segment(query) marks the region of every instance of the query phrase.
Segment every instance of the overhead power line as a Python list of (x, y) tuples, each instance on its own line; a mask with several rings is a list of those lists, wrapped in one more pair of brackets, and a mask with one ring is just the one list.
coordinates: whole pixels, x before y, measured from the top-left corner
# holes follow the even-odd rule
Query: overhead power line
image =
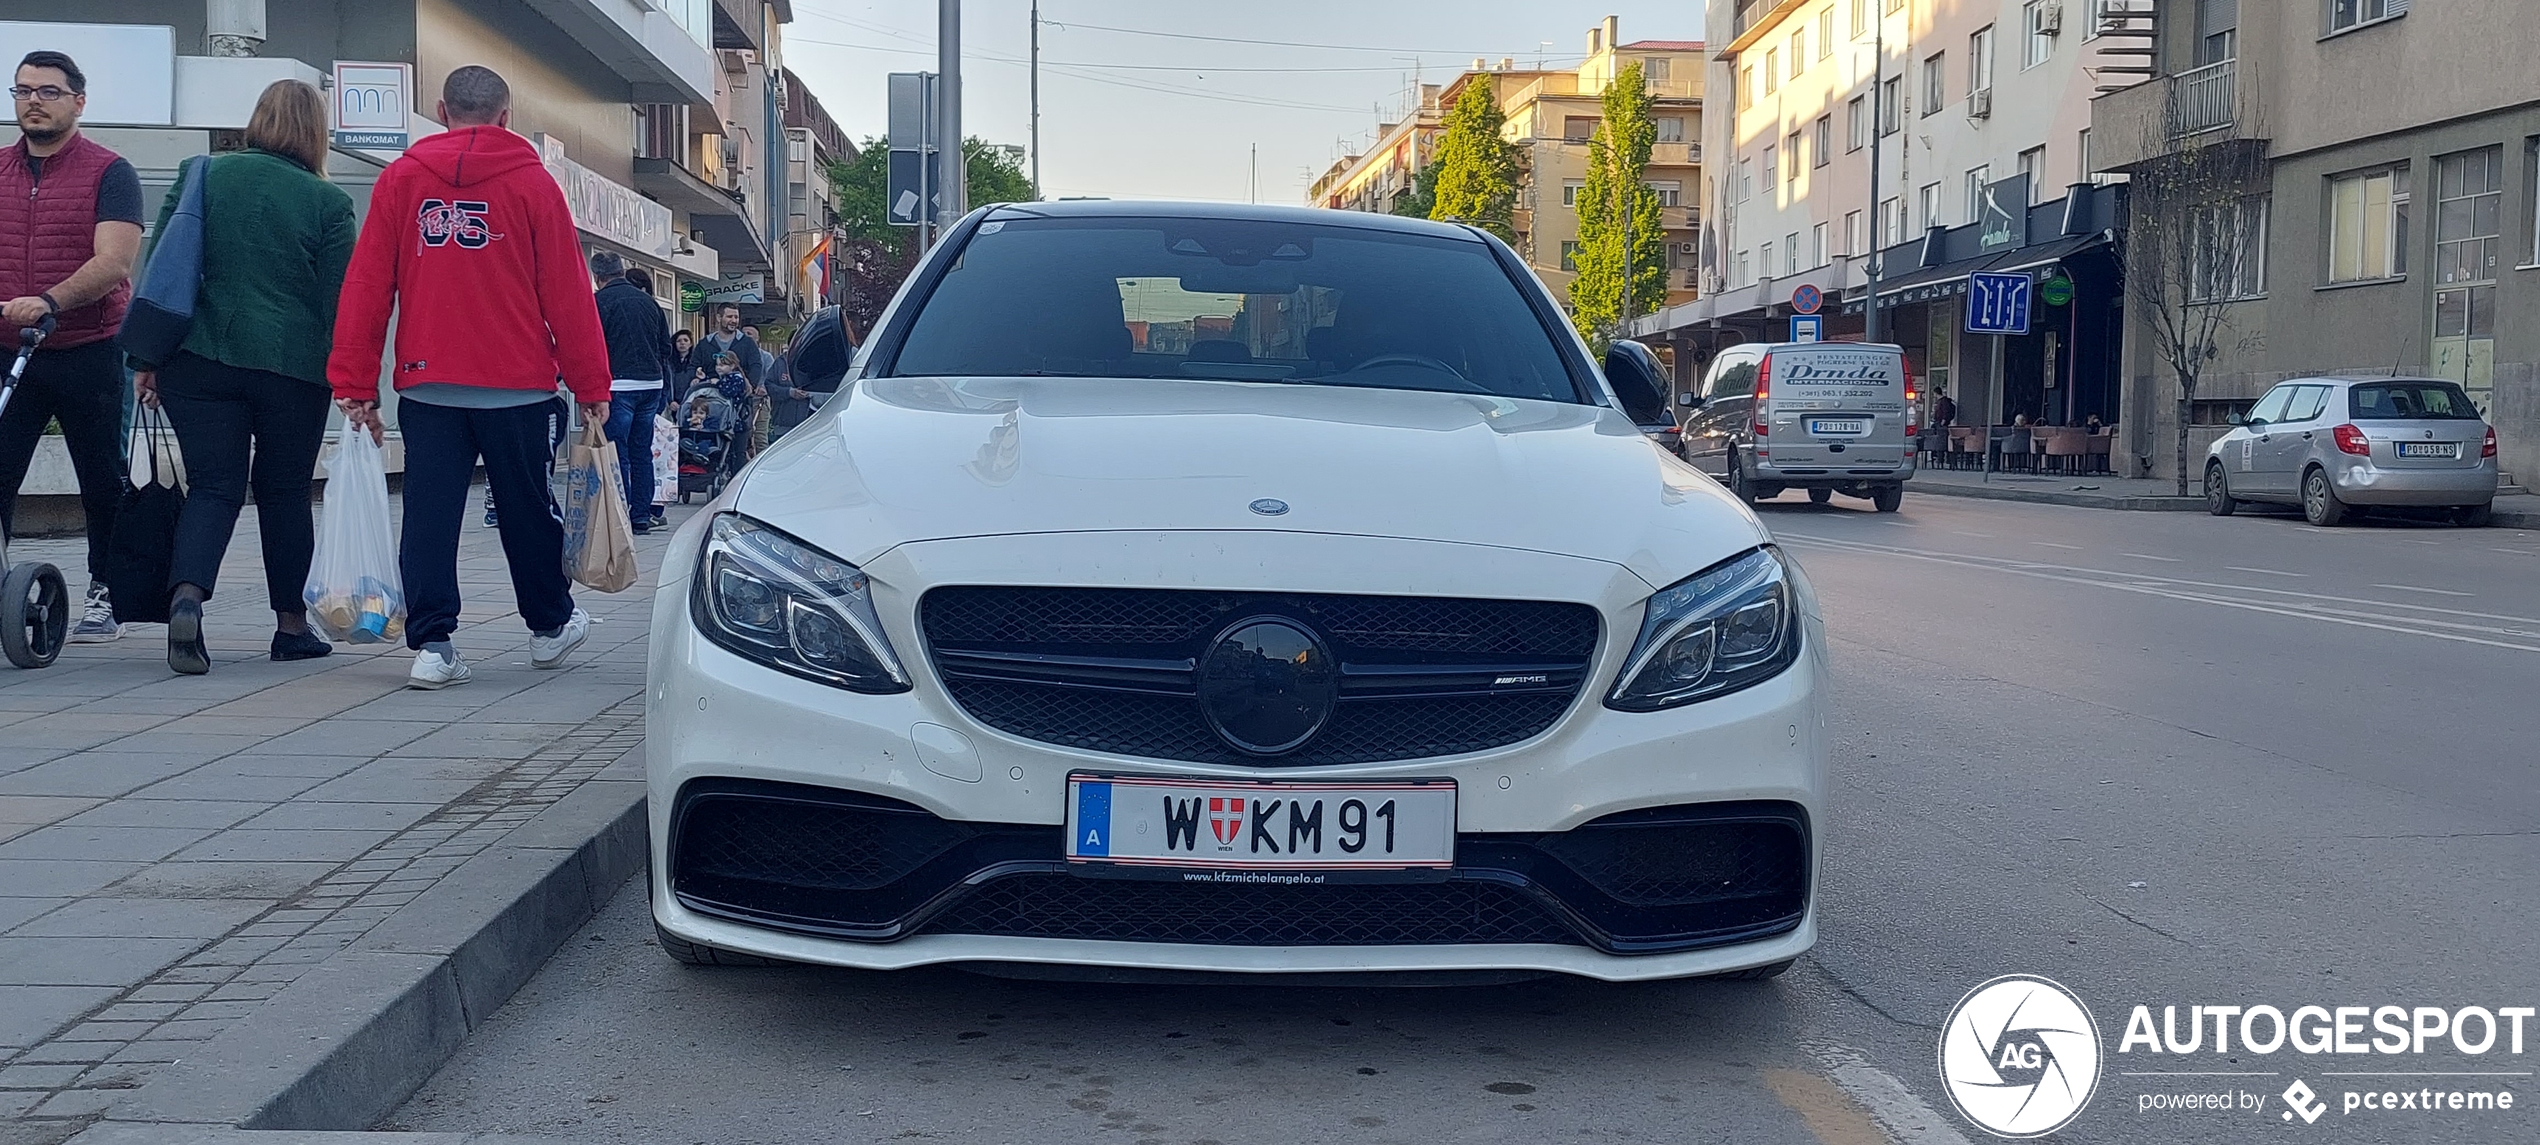
[[(1391, 54), (1447, 57), (1464, 56), (1491, 56), (1490, 52), (1464, 52), (1434, 48), (1416, 49), (1336, 44), (1326, 44), (1181, 33), (1049, 20), (1045, 18), (1044, 24), (1061, 29), (1098, 31), (1111, 33), (1208, 42), (1321, 50), (1376, 52)], [(1496, 53), (1502, 56), (1514, 57), (1521, 54), (1533, 55), (1531, 47), (1528, 53)]]

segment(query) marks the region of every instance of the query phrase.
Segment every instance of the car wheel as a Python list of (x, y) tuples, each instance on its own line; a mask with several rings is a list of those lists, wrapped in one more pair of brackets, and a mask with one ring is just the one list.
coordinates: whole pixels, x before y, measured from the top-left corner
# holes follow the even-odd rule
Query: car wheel
[(2236, 511), (2239, 502), (2228, 493), (2226, 470), (2220, 462), (2213, 462), (2208, 465), (2205, 476), (2205, 498), (2208, 511), (2211, 515), (2219, 517), (2230, 516)]
[(1876, 487), (1871, 491), (1871, 498), (1875, 511), (1882, 513), (1894, 513), (1900, 509), (1903, 493), (1901, 485), (1890, 484)]
[(2465, 528), (2480, 528), (2488, 526), (2492, 518), (2492, 502), (2456, 507), (2450, 513), (2452, 524)]
[(1734, 450), (1727, 454), (1727, 488), (1742, 504), (1753, 505), (1758, 499), (1755, 489), (1745, 474), (1741, 458)]
[(2302, 485), (2303, 495), (2302, 501), (2305, 518), (2312, 525), (2325, 528), (2337, 526), (2345, 520), (2348, 511), (2345, 505), (2337, 496), (2330, 480), (2324, 469), (2315, 466), (2306, 472)]
[(1710, 976), (1713, 980), (1724, 981), (1758, 981), (1776, 978), (1790, 969), (1795, 963), (1796, 959), (1789, 959), (1779, 962)]
[(1830, 503), (1834, 491), (1829, 488), (1812, 488), (1806, 491), (1808, 499), (1812, 504), (1823, 505)]
[(791, 965), (785, 961), (724, 950), (678, 938), (670, 934), (656, 923), (655, 928), (658, 944), (667, 956), (685, 965), (764, 968)]

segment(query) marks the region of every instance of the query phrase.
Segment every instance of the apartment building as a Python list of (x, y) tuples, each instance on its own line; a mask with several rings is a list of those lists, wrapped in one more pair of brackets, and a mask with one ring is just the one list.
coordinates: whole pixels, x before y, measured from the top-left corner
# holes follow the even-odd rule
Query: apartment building
[[(2199, 303), (2226, 307), (2228, 325), (2190, 409), (2193, 459), (2273, 382), (2306, 373), (2422, 373), (2461, 381), (2497, 426), (2503, 468), (2527, 483), (2540, 469), (2540, 93), (2528, 57), (2531, 0), (2279, 0), (2094, 0), (2092, 16), (2107, 28), (2132, 30), (2145, 46), (2147, 81), (2100, 96), (2094, 110), (2093, 149), (2103, 170), (2144, 173), (2204, 148), (2234, 148), (2255, 158), (2257, 175), (2223, 201), (2198, 207), (2244, 255), (2230, 261), (2237, 273), (2198, 283)], [(2170, 477), (2178, 388), (2139, 335), (2127, 353), (2126, 420), (2144, 430), (2118, 446), (2135, 454), (2137, 471)]]
[(785, 98), (784, 128), (789, 139), (786, 190), (785, 252), (792, 279), (789, 297), (791, 316), (798, 321), (819, 308), (837, 301), (845, 276), (838, 272), (837, 201), (830, 174), (835, 164), (853, 162), (859, 151), (810, 90), (789, 68), (783, 74)]
[(1660, 196), (1669, 262), (1667, 298), (1644, 300), (1643, 309), (1688, 302), (1699, 294), (1698, 247), (1701, 215), (1704, 45), (1698, 40), (1621, 40), (1618, 18), (1609, 16), (1586, 34), (1586, 51), (1575, 67), (1521, 69), (1513, 58), (1473, 61), (1472, 67), (1442, 88), (1424, 88), (1419, 111), (1385, 127), (1375, 147), (1337, 162), (1309, 191), (1310, 204), (1338, 209), (1386, 211), (1433, 156), (1445, 108), (1452, 108), (1470, 83), (1491, 82), (1505, 120), (1502, 135), (1519, 149), (1520, 186), (1514, 222), (1515, 249), (1566, 305), (1578, 240), (1577, 194), (1587, 179), (1589, 141), (1602, 117), (1601, 97), (1617, 73), (1632, 63), (1640, 63), (1658, 138), (1643, 179)]
[[(1636, 335), (1673, 350), (1680, 381), (1688, 385), (1721, 345), (1790, 337), (1791, 298), (1803, 284), (1823, 292), (1825, 337), (1860, 338), (1870, 335), (1871, 270), (1878, 267), (1876, 337), (1905, 345), (1913, 372), (1955, 395), (1964, 422), (2017, 417), (2066, 424), (2117, 414), (2117, 352), (2122, 286), (2110, 240), (2119, 217), (2117, 195), (2091, 174), (2090, 105), (2098, 71), (2119, 61), (2076, 17), (2083, 0), (1710, 0), (1706, 26), (1715, 30), (1708, 81), (1733, 95), (1730, 111), (1707, 120), (1711, 213), (1704, 231), (1706, 295), (1635, 325)], [(2038, 307), (2029, 335), (2003, 339), (2001, 377), (1992, 377), (1992, 339), (1963, 334), (1966, 282), (1973, 271), (2025, 272), (2062, 303)], [(1878, 155), (1877, 193), (1872, 192), (1872, 154)]]

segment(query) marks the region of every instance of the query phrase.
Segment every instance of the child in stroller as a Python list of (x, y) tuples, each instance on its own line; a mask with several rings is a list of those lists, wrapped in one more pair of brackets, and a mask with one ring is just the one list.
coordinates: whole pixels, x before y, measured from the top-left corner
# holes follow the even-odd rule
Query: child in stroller
[(679, 492), (683, 503), (693, 494), (702, 493), (710, 499), (719, 494), (732, 469), (737, 431), (744, 423), (738, 406), (719, 385), (698, 385), (689, 395), (680, 414)]

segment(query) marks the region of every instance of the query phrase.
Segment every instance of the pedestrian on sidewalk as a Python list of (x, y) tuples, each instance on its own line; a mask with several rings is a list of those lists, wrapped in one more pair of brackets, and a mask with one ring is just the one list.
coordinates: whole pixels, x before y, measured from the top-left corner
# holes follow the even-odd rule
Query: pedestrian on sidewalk
[(52, 316), (56, 327), (31, 359), (0, 425), (0, 534), (13, 528), (16, 497), (48, 424), (58, 422), (74, 469), (85, 516), (90, 582), (83, 610), (68, 635), (72, 643), (100, 643), (121, 637), (103, 578), (124, 482), (124, 419), (128, 389), (114, 339), (131, 297), (129, 279), (141, 244), (144, 203), (138, 175), (128, 161), (82, 134), (78, 125), (86, 104), (86, 77), (72, 58), (58, 51), (34, 51), (22, 58), (11, 87), (20, 139), (0, 152), (0, 279), (0, 354), (15, 354), (17, 332)]
[(650, 531), (655, 486), (652, 460), (653, 420), (663, 407), (664, 347), (669, 344), (667, 319), (649, 291), (629, 279), (622, 257), (604, 250), (591, 255), (589, 266), (596, 285), (595, 298), (612, 373), (610, 410), (604, 433), (618, 449), (622, 483), (634, 533), (642, 536)]
[(689, 331), (682, 329), (672, 333), (667, 376), (667, 395), (672, 405), (683, 405), (691, 387), (704, 376), (704, 369), (695, 363), (695, 338)]
[(735, 359), (745, 383), (744, 390), (738, 397), (727, 391), (743, 418), (741, 431), (735, 435), (736, 453), (745, 456), (755, 413), (751, 398), (760, 385), (762, 365), (756, 339), (742, 327), (739, 306), (725, 302), (716, 311), (717, 327), (697, 342), (695, 354), (705, 380), (716, 380), (715, 362), (718, 355), (731, 354)]
[(444, 83), (437, 116), (450, 130), (422, 139), (380, 174), (346, 280), (327, 374), (349, 421), (379, 435), (378, 373), (391, 310), (398, 325), (393, 363), (405, 450), (401, 570), (408, 599), (407, 644), (417, 653), (408, 686), (432, 690), (467, 682), (473, 674), (452, 643), (462, 604), (457, 570), (458, 540), (472, 475), (481, 458), (500, 513), (499, 530), (534, 668), (555, 669), (587, 638), (590, 619), (574, 605), (565, 568), (562, 521), (548, 479), (560, 375), (587, 419), (606, 421), (610, 404), (609, 359), (575, 227), (560, 188), (529, 141), (510, 131), (510, 89), (491, 69), (472, 65), (455, 69)]
[(775, 356), (766, 350), (757, 326), (744, 326), (742, 332), (756, 349), (758, 369), (752, 380), (752, 395), (755, 405), (750, 425), (748, 458), (754, 459), (764, 451), (772, 436), (773, 398), (777, 391), (775, 383)]
[[(140, 401), (165, 410), (187, 463), (189, 490), (178, 519), (173, 553), (168, 663), (178, 673), (203, 675), (211, 666), (202, 631), (202, 605), (210, 598), (247, 493), (254, 490), (269, 602), (277, 621), (268, 656), (279, 663), (326, 656), (332, 645), (309, 631), (302, 594), (315, 546), (310, 490), (330, 411), (326, 370), (339, 296), (358, 230), (350, 197), (323, 177), (329, 142), (328, 106), (316, 87), (294, 79), (272, 83), (258, 100), (244, 134), (247, 151), (201, 158), (205, 209), (202, 278), (193, 318), (180, 350), (165, 363), (131, 358)], [(180, 199), (183, 178), (166, 194), (154, 233), (163, 235)]]

